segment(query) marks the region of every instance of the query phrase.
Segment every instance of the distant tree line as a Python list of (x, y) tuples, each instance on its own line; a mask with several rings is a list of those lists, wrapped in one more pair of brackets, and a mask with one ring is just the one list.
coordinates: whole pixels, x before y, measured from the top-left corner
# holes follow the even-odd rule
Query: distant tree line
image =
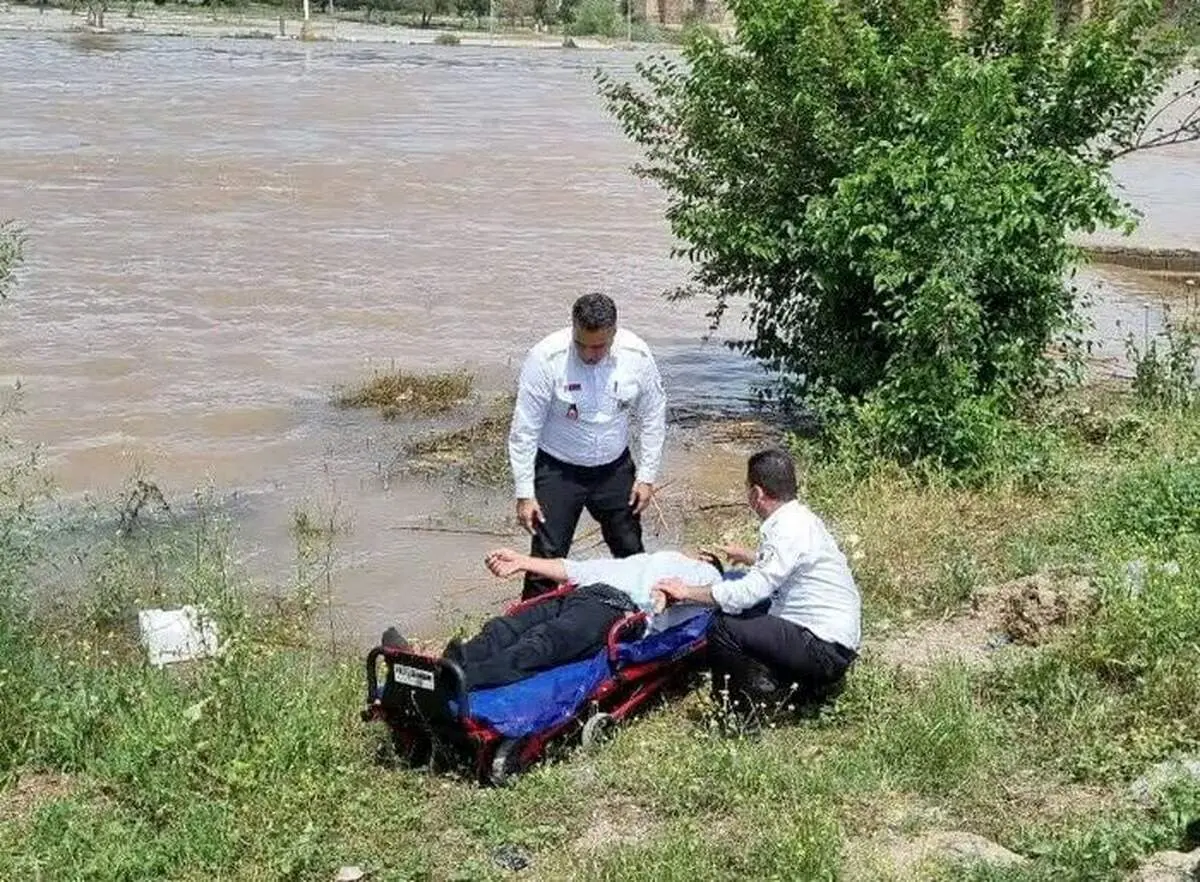
[[(627, 14), (626, 0), (310, 0), (312, 11), (318, 13), (359, 12), (366, 20), (406, 18), (419, 27), (430, 27), (438, 19), (481, 20), (493, 14), (499, 21), (515, 26), (542, 25), (546, 26), (569, 25), (579, 21), (587, 33), (615, 33)], [(150, 0), (154, 6), (179, 5), (210, 9), (221, 8), (234, 9), (252, 6), (277, 8), (280, 12), (299, 13), (302, 0)], [(105, 10), (117, 4), (108, 0), (24, 0), (28, 5), (60, 7), (73, 11), (86, 10), (92, 15), (92, 6), (99, 2)], [(129, 0), (129, 10), (132, 15), (139, 0)], [(634, 20), (640, 20), (641, 15), (634, 9)]]

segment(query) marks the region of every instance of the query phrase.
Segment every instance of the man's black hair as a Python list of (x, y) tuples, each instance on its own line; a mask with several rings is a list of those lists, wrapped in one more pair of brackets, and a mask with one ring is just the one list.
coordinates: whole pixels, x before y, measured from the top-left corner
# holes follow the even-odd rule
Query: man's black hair
[(605, 294), (599, 293), (589, 293), (578, 298), (572, 308), (572, 317), (574, 325), (585, 331), (605, 330), (616, 327), (617, 321), (617, 309), (613, 300)]
[(724, 567), (719, 558), (713, 553), (705, 551), (699, 551), (699, 558), (705, 562), (712, 565), (718, 572), (723, 579), (725, 572)]
[(747, 478), (751, 485), (760, 487), (770, 498), (783, 502), (795, 499), (797, 494), (797, 481), (794, 462), (790, 454), (781, 449), (775, 448), (758, 452), (751, 456), (748, 463)]

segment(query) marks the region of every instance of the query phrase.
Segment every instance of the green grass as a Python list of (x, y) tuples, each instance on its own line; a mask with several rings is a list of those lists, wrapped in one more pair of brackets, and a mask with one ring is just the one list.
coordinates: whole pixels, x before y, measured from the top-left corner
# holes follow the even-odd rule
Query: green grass
[[(838, 703), (818, 718), (787, 724), (770, 717), (757, 737), (720, 737), (702, 690), (647, 712), (594, 753), (572, 749), (502, 791), (382, 765), (374, 758), (385, 733), (358, 720), (363, 688), (360, 659), (328, 649), (312, 601), (321, 543), (337, 543), (323, 516), (297, 517), (297, 541), (306, 565), (274, 592), (283, 599), (272, 608), (256, 601), (228, 554), (231, 528), (212, 512), (162, 530), (149, 526), (107, 539), (88, 556), (88, 590), (74, 607), (38, 619), (24, 601), (38, 534), (22, 496), (29, 476), (13, 477), (0, 497), (0, 879), (330, 879), (341, 865), (358, 864), (378, 879), (505, 879), (500, 857), (514, 851), (529, 861), (528, 878), (622, 880), (829, 879), (1117, 880), (1150, 851), (1177, 846), (1185, 823), (1200, 813), (1200, 785), (1170, 788), (1148, 809), (1125, 797), (1129, 782), (1163, 758), (1200, 750), (1200, 679), (1194, 675), (1200, 632), (1200, 555), (1194, 520), (1195, 415), (1140, 410), (1118, 396), (1087, 419), (1109, 425), (1137, 422), (1137, 439), (1062, 424), (1053, 486), (1034, 490), (1015, 481), (968, 489), (876, 467), (852, 481), (834, 465), (814, 466), (806, 475), (806, 496), (849, 544), (868, 602), (866, 649)], [(914, 627), (925, 618), (960, 616), (979, 587), (1052, 566), (1090, 572), (1101, 598), (1095, 611), (1029, 653), (974, 665), (949, 660), (920, 671), (883, 662), (872, 646), (882, 617)], [(230, 649), (220, 658), (179, 670), (155, 670), (142, 663), (125, 627), (127, 610), (148, 602), (204, 602), (215, 610)], [(1029, 858), (1009, 869), (892, 863), (889, 849), (932, 830), (970, 830)], [(1146, 562), (1145, 576), (1131, 589), (1125, 566), (1134, 555)], [(689, 526), (693, 539), (718, 526), (696, 514)]]

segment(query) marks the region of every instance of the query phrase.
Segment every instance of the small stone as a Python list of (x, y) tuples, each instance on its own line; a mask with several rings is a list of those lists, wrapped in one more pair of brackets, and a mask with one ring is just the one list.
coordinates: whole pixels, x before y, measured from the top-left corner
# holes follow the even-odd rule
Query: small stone
[(1200, 873), (1200, 849), (1190, 852), (1166, 851), (1147, 856), (1139, 865), (1138, 869), (1131, 878), (1130, 882), (1193, 882)]
[(357, 866), (351, 865), (340, 868), (333, 882), (358, 882), (366, 877), (366, 872)]
[(1012, 644), (1012, 639), (1007, 634), (1000, 632), (992, 632), (988, 637), (985, 648), (993, 651)]
[(515, 872), (525, 869), (529, 863), (529, 859), (514, 845), (502, 845), (493, 852), (493, 859), (496, 864), (505, 869)]

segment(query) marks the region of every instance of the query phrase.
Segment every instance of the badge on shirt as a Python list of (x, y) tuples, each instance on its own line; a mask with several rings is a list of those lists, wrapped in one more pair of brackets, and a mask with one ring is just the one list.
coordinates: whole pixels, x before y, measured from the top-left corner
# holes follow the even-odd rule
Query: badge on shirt
[(566, 418), (570, 420), (577, 420), (579, 416), (579, 412), (576, 404), (572, 403), (568, 408), (566, 412)]
[(571, 392), (580, 391), (582, 387), (580, 382), (574, 382), (572, 383), (567, 383), (565, 387), (566, 391)]

